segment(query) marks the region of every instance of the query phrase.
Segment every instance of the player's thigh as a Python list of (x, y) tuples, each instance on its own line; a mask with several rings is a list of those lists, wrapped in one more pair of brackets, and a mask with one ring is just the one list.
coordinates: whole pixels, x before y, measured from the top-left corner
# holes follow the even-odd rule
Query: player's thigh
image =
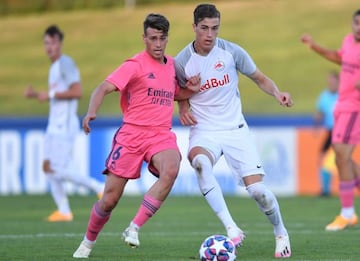
[(211, 131), (203, 131), (195, 130), (190, 132), (189, 142), (188, 157), (191, 162), (195, 156), (202, 153), (208, 156), (214, 165), (218, 161), (222, 154), (221, 143), (223, 136), (217, 132)]
[(332, 131), (332, 143), (334, 144), (338, 143), (347, 144), (360, 144), (360, 112), (334, 112), (334, 127)]
[(66, 137), (54, 135), (46, 134), (44, 141), (44, 158), (50, 160), (50, 168), (55, 169), (53, 170), (66, 168), (72, 162), (73, 158), (73, 148), (74, 140), (70, 137)]
[[(227, 163), (229, 167), (233, 173), (240, 183), (246, 177), (251, 177), (247, 179), (251, 182), (255, 180), (261, 179), (263, 175), (265, 175), (254, 138), (247, 128), (237, 129), (229, 132), (225, 137), (226, 137), (222, 147), (224, 156)], [(254, 175), (260, 175), (257, 177)]]
[(105, 163), (106, 167), (103, 173), (106, 174), (111, 173), (120, 177), (128, 179), (136, 179), (140, 177), (141, 166), (144, 159), (144, 152), (140, 149), (132, 147), (132, 145), (127, 143), (123, 141), (119, 144), (115, 139), (112, 146), (112, 148)]
[(161, 177), (162, 175), (166, 175), (177, 176), (180, 166), (181, 156), (179, 151), (175, 149), (168, 149), (161, 151), (152, 156), (151, 160), (151, 164), (157, 169)]
[(148, 137), (145, 142), (146, 146), (145, 160), (148, 164), (148, 169), (154, 176), (158, 177), (162, 173), (168, 175), (170, 174), (173, 177), (177, 175), (179, 168), (181, 159), (181, 155), (176, 140), (176, 136), (174, 132), (167, 130), (162, 129), (149, 132)]

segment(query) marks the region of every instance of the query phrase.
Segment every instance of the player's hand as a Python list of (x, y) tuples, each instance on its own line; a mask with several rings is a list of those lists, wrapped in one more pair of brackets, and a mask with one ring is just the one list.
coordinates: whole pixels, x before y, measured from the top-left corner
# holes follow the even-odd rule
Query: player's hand
[(293, 105), (293, 101), (289, 93), (285, 92), (281, 92), (279, 93), (275, 96), (275, 97), (280, 104), (281, 105), (287, 107), (291, 107)]
[(314, 41), (312, 37), (308, 34), (304, 34), (300, 39), (301, 41), (302, 42), (310, 48), (311, 48), (314, 43)]
[(33, 86), (29, 85), (25, 90), (24, 92), (24, 96), (27, 98), (37, 98), (37, 94), (39, 94), (34, 90)]
[(48, 92), (38, 92), (37, 97), (38, 101), (43, 102), (45, 102), (49, 100), (49, 97)]
[(190, 126), (198, 124), (195, 118), (191, 112), (190, 105), (188, 102), (189, 101), (179, 101), (179, 117), (181, 124), (185, 126)]
[(195, 92), (199, 92), (201, 85), (201, 81), (200, 74), (197, 74), (197, 75), (190, 77), (186, 83), (186, 87), (192, 91)]
[(179, 114), (180, 121), (182, 125), (187, 126), (192, 126), (197, 124), (197, 122), (195, 118), (189, 109), (188, 111), (180, 113)]
[(51, 164), (49, 160), (44, 160), (43, 163), (43, 170), (45, 174), (50, 174), (54, 173), (54, 171), (51, 167)]
[(91, 115), (87, 114), (83, 119), (82, 126), (85, 133), (85, 134), (89, 134), (91, 130), (90, 125), (90, 121), (94, 120), (96, 119), (96, 115)]

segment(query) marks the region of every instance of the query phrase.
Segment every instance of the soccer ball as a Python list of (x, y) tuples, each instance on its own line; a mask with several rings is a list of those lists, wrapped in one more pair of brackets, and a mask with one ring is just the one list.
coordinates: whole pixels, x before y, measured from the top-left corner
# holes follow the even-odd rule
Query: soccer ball
[(234, 261), (236, 257), (235, 253), (236, 249), (232, 241), (227, 237), (223, 235), (211, 235), (204, 240), (200, 247), (199, 253), (201, 261), (208, 261), (206, 260), (215, 261)]

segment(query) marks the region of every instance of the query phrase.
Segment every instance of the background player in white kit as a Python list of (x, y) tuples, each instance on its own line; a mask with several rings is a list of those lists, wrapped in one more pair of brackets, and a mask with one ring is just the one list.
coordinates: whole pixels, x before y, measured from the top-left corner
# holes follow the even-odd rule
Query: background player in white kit
[(193, 29), (195, 33), (195, 40), (186, 46), (175, 58), (176, 72), (180, 86), (184, 86), (189, 76), (200, 73), (201, 81), (200, 92), (194, 95), (186, 102), (179, 102), (180, 118), (182, 124), (191, 125), (188, 157), (196, 172), (200, 189), (210, 206), (220, 219), (227, 230), (228, 235), (235, 245), (241, 245), (245, 235), (232, 218), (227, 207), (220, 187), (212, 171), (213, 167), (223, 154), (227, 163), (238, 179), (239, 184), (244, 184), (249, 194), (257, 203), (260, 209), (267, 217), (273, 226), (276, 240), (275, 257), (279, 258), (291, 256), (290, 242), (287, 230), (284, 225), (276, 197), (263, 183), (264, 172), (256, 149), (256, 145), (251, 136), (246, 122), (242, 113), (237, 73), (240, 72), (250, 78), (265, 92), (273, 96), (283, 106), (292, 106), (292, 99), (288, 93), (280, 92), (274, 82), (260, 71), (246, 51), (237, 45), (217, 37), (220, 24), (220, 13), (213, 4), (200, 4), (195, 8)]
[(44, 47), (46, 52), (52, 63), (49, 72), (48, 81), (49, 87), (49, 91), (35, 91), (31, 85), (26, 90), (24, 95), (28, 98), (34, 98), (41, 102), (45, 102), (49, 101), (50, 110), (44, 143), (44, 154), (43, 169), (48, 178), (50, 185), (51, 194), (57, 206), (57, 210), (47, 217), (47, 221), (53, 222), (64, 221), (72, 221), (73, 217), (66, 192), (63, 186), (63, 181), (69, 181), (88, 188), (95, 192), (100, 198), (103, 190), (103, 185), (95, 179), (78, 175), (72, 161), (73, 152), (73, 148), (76, 136), (80, 130), (80, 126), (79, 119), (77, 115), (78, 100), (82, 94), (82, 89), (80, 81), (80, 75), (75, 63), (70, 57), (62, 54), (61, 48), (64, 35), (56, 25), (51, 25), (44, 31)]

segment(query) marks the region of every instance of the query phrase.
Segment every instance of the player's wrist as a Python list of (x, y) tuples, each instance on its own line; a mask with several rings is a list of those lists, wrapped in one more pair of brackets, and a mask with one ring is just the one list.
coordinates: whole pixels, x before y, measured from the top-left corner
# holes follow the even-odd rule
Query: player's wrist
[(48, 94), (49, 98), (50, 99), (54, 99), (56, 94), (55, 90), (49, 90)]

